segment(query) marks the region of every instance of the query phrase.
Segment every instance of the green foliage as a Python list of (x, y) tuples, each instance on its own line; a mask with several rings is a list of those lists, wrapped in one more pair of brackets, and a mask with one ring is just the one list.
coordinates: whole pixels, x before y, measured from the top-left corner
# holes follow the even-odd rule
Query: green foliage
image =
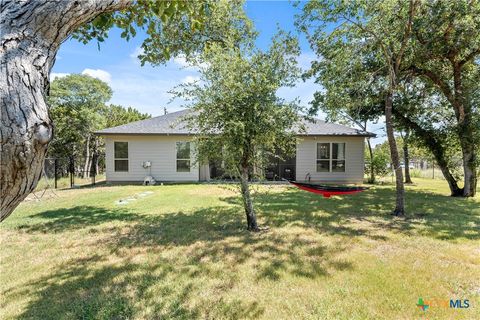
[[(136, 35), (142, 29), (147, 35), (141, 46), (144, 52), (139, 56), (142, 65), (146, 63), (159, 64), (168, 61), (171, 57), (179, 54), (194, 55), (203, 50), (209, 43), (216, 42), (221, 43), (229, 37), (239, 41), (251, 32), (251, 24), (244, 14), (242, 0), (225, 1), (227, 0), (215, 1), (211, 0), (199, 1), (167, 0), (160, 1), (156, 0), (139, 0), (127, 9), (121, 12), (105, 13), (100, 15), (90, 23), (82, 27), (75, 32), (73, 37), (85, 43), (93, 39), (102, 42), (108, 37), (108, 31), (114, 26), (123, 30), (121, 36), (128, 40)], [(230, 27), (235, 24), (235, 28)]]
[(54, 130), (54, 137), (50, 145), (49, 154), (64, 157), (72, 155), (78, 152), (83, 152), (84, 146), (91, 132), (105, 127), (106, 120), (102, 115), (106, 103), (111, 97), (112, 91), (108, 85), (102, 81), (87, 75), (74, 74), (52, 81), (48, 98), (49, 108), (50, 114), (55, 125)]
[(390, 163), (390, 158), (389, 154), (385, 153), (379, 153), (381, 152), (377, 153), (374, 153), (373, 160), (370, 165), (372, 166), (375, 174), (377, 176), (383, 177), (392, 171), (387, 167)]
[(105, 108), (103, 112), (103, 117), (104, 115), (106, 121), (105, 126), (107, 128), (121, 125), (136, 121), (138, 121), (146, 119), (151, 118), (150, 114), (140, 112), (136, 109), (132, 107), (123, 107), (123, 106), (111, 104)]
[(375, 176), (383, 177), (392, 172), (389, 166), (391, 164), (391, 160), (390, 153), (388, 143), (384, 141), (384, 143), (377, 145), (373, 150), (373, 159), (370, 159), (370, 154), (369, 156), (368, 150), (365, 150), (365, 160), (366, 158), (365, 167), (365, 171), (369, 176), (372, 166), (374, 171)]
[[(112, 91), (108, 84), (98, 79), (85, 75), (73, 74), (52, 81), (48, 98), (49, 108), (50, 114), (55, 125), (54, 136), (49, 148), (49, 155), (56, 157), (66, 157), (83, 153), (86, 147), (87, 141), (92, 138), (92, 132), (105, 128), (124, 124), (135, 121), (146, 119), (152, 117), (148, 114), (143, 114), (131, 107), (125, 108), (118, 105), (105, 105), (112, 95)], [(94, 148), (93, 143), (89, 148)], [(101, 145), (97, 148), (104, 148)]]
[(287, 102), (275, 95), (278, 89), (285, 86), (292, 86), (300, 73), (295, 61), (300, 51), (297, 40), (289, 35), (280, 32), (273, 40), (269, 50), (264, 52), (250, 46), (251, 40), (247, 39), (246, 45), (238, 46), (232, 42), (229, 46), (213, 44), (201, 57), (201, 79), (195, 83), (183, 85), (176, 89), (175, 94), (191, 101), (192, 114), (188, 119), (191, 126), (198, 130), (197, 144), (199, 161), (220, 160), (225, 164), (227, 170), (236, 176), (241, 168), (262, 167), (264, 160), (275, 151), (288, 155), (294, 151), (295, 137), (293, 128), (297, 121), (299, 108), (296, 101)]
[(408, 20), (408, 3), (404, 4), (396, 0), (378, 1), (326, 1), (310, 1), (303, 6), (303, 11), (298, 17), (296, 24), (300, 30), (306, 33), (311, 46), (320, 59), (313, 62), (311, 68), (303, 77), (313, 77), (326, 89), (315, 94), (312, 112), (316, 112), (320, 108), (334, 118), (342, 111), (360, 122), (376, 120), (383, 112), (383, 104), (385, 93), (389, 89), (391, 80), (390, 72), (397, 53), (401, 54), (405, 25)]
[(333, 119), (346, 118), (355, 123), (364, 123), (377, 120), (383, 113), (385, 94), (390, 85), (396, 90), (393, 96), (393, 118), (396, 129), (412, 131), (412, 141), (419, 141), (418, 146), (428, 147), (447, 171), (458, 167), (456, 154), (463, 148), (464, 163), (469, 167), (478, 166), (479, 160), (465, 154), (479, 154), (480, 128), (478, 104), (480, 75), (479, 61), (480, 53), (480, 35), (477, 31), (480, 27), (480, 3), (468, 1), (401, 1), (393, 0), (371, 1), (346, 1), (312, 0), (304, 5), (296, 23), (300, 30), (306, 33), (312, 48), (320, 58), (312, 63), (312, 67), (303, 77), (313, 77), (325, 89), (316, 93), (312, 106), (312, 114), (320, 109)]

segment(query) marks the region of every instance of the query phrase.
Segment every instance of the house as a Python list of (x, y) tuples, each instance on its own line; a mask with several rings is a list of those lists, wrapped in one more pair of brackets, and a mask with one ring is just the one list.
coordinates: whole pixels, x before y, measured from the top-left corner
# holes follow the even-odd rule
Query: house
[[(222, 169), (213, 164), (195, 165), (194, 160), (195, 149), (192, 142), (195, 132), (189, 130), (182, 119), (189, 110), (184, 110), (152, 118), (98, 131), (96, 134), (105, 138), (106, 146), (106, 182), (138, 182), (143, 181), (145, 177), (151, 175), (158, 181), (205, 181), (220, 176)], [(282, 177), (299, 181), (304, 180), (319, 181), (327, 183), (362, 183), (364, 174), (364, 146), (365, 138), (375, 136), (370, 133), (341, 125), (317, 120), (313, 122), (305, 122), (305, 131), (299, 133), (295, 157), (281, 161), (275, 160), (265, 171), (267, 178)]]

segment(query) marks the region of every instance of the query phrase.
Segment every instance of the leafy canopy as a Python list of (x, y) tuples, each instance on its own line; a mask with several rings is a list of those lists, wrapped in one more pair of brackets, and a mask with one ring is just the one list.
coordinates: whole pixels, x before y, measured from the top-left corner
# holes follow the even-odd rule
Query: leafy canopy
[(141, 63), (161, 64), (166, 62), (173, 56), (184, 53), (187, 57), (197, 54), (211, 43), (223, 43), (227, 37), (239, 42), (251, 32), (251, 25), (243, 10), (243, 0), (211, 0), (195, 1), (173, 0), (138, 0), (126, 10), (101, 14), (90, 23), (76, 30), (73, 37), (85, 43), (93, 39), (102, 42), (108, 37), (108, 31), (114, 26), (123, 30), (121, 36), (127, 40), (136, 36), (140, 30), (145, 32), (146, 36), (141, 46), (143, 53), (139, 55)]
[(151, 118), (151, 115), (147, 113), (142, 113), (136, 109), (132, 107), (124, 107), (120, 105), (115, 105), (111, 104), (105, 108), (103, 115), (106, 120), (105, 127), (108, 128), (125, 124), (146, 119)]
[(50, 145), (49, 154), (56, 157), (66, 157), (83, 152), (87, 144), (87, 140), (92, 138), (92, 132), (101, 129), (120, 125), (135, 121), (146, 119), (152, 117), (148, 114), (143, 114), (131, 107), (126, 108), (116, 105), (108, 105), (106, 104), (112, 95), (112, 91), (108, 84), (100, 80), (87, 75), (73, 74), (65, 77), (56, 79), (51, 82), (50, 93), (48, 99), (51, 116), (55, 124), (54, 133), (54, 137)]
[(105, 124), (105, 119), (102, 115), (106, 102), (112, 97), (112, 91), (107, 83), (87, 75), (73, 74), (62, 78), (56, 79), (51, 82), (50, 93), (48, 98), (50, 114), (55, 125), (54, 130), (54, 137), (51, 143), (49, 153), (58, 156), (68, 156), (83, 150), (87, 138), (91, 132), (103, 128)]
[(190, 125), (200, 132), (197, 141), (199, 161), (222, 160), (227, 170), (234, 174), (238, 174), (239, 170), (246, 167), (261, 166), (267, 155), (277, 150), (287, 153), (291, 152), (295, 142), (293, 128), (298, 119), (298, 101), (285, 101), (277, 96), (277, 89), (286, 86), (293, 86), (300, 73), (296, 59), (300, 52), (297, 40), (289, 35), (281, 32), (272, 41), (270, 48), (264, 52), (252, 46), (252, 41), (246, 41), (241, 47), (230, 41), (229, 46), (214, 44), (200, 57), (203, 63), (200, 67), (201, 77), (196, 83), (182, 85), (174, 91), (176, 95), (190, 101), (191, 114), (188, 118)]

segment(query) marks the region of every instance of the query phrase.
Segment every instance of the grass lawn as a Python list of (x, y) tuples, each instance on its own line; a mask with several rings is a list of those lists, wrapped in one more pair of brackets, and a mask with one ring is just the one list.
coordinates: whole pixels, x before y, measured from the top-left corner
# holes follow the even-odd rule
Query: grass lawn
[[(362, 194), (327, 199), (286, 186), (262, 186), (255, 200), (260, 224), (270, 226), (268, 231), (255, 234), (247, 232), (239, 197), (229, 185), (110, 186), (59, 191), (59, 197), (23, 203), (1, 226), (0, 319), (258, 319), (480, 319), (480, 198), (470, 199), (449, 198), (445, 181), (417, 179), (417, 185), (407, 187), (407, 218), (394, 218), (389, 215), (394, 199), (393, 186), (377, 186)], [(470, 299), (470, 309), (451, 309), (433, 305), (424, 312), (415, 305), (420, 296), (425, 300)], [(130, 197), (147, 190), (153, 193), (124, 205), (114, 204), (118, 200)]]

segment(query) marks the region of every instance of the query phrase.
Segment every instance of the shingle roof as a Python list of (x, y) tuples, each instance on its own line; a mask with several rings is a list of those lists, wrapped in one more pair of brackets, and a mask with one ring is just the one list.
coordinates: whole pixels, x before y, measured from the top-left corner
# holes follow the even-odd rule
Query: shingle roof
[(189, 109), (170, 113), (168, 114), (134, 122), (119, 126), (108, 128), (95, 132), (96, 134), (101, 135), (125, 134), (138, 135), (152, 134), (167, 135), (184, 135), (193, 134), (192, 130), (190, 130), (182, 120), (182, 117), (186, 115), (189, 111)]
[(299, 132), (299, 135), (332, 136), (330, 135), (349, 136), (367, 136), (374, 137), (375, 134), (358, 129), (352, 128), (347, 126), (334, 123), (328, 122), (318, 119), (314, 119), (313, 122), (308, 120), (303, 121), (304, 132)]
[[(104, 129), (94, 133), (98, 135), (182, 135), (195, 134), (194, 130), (187, 127), (186, 123), (182, 121), (182, 117), (188, 114), (189, 110), (185, 110), (174, 112), (144, 120), (138, 121), (115, 127)], [(376, 136), (372, 133), (338, 124), (325, 122), (316, 118), (313, 122), (309, 121), (304, 121), (304, 126), (305, 130), (299, 133), (299, 135), (332, 136), (330, 135), (347, 136)]]

